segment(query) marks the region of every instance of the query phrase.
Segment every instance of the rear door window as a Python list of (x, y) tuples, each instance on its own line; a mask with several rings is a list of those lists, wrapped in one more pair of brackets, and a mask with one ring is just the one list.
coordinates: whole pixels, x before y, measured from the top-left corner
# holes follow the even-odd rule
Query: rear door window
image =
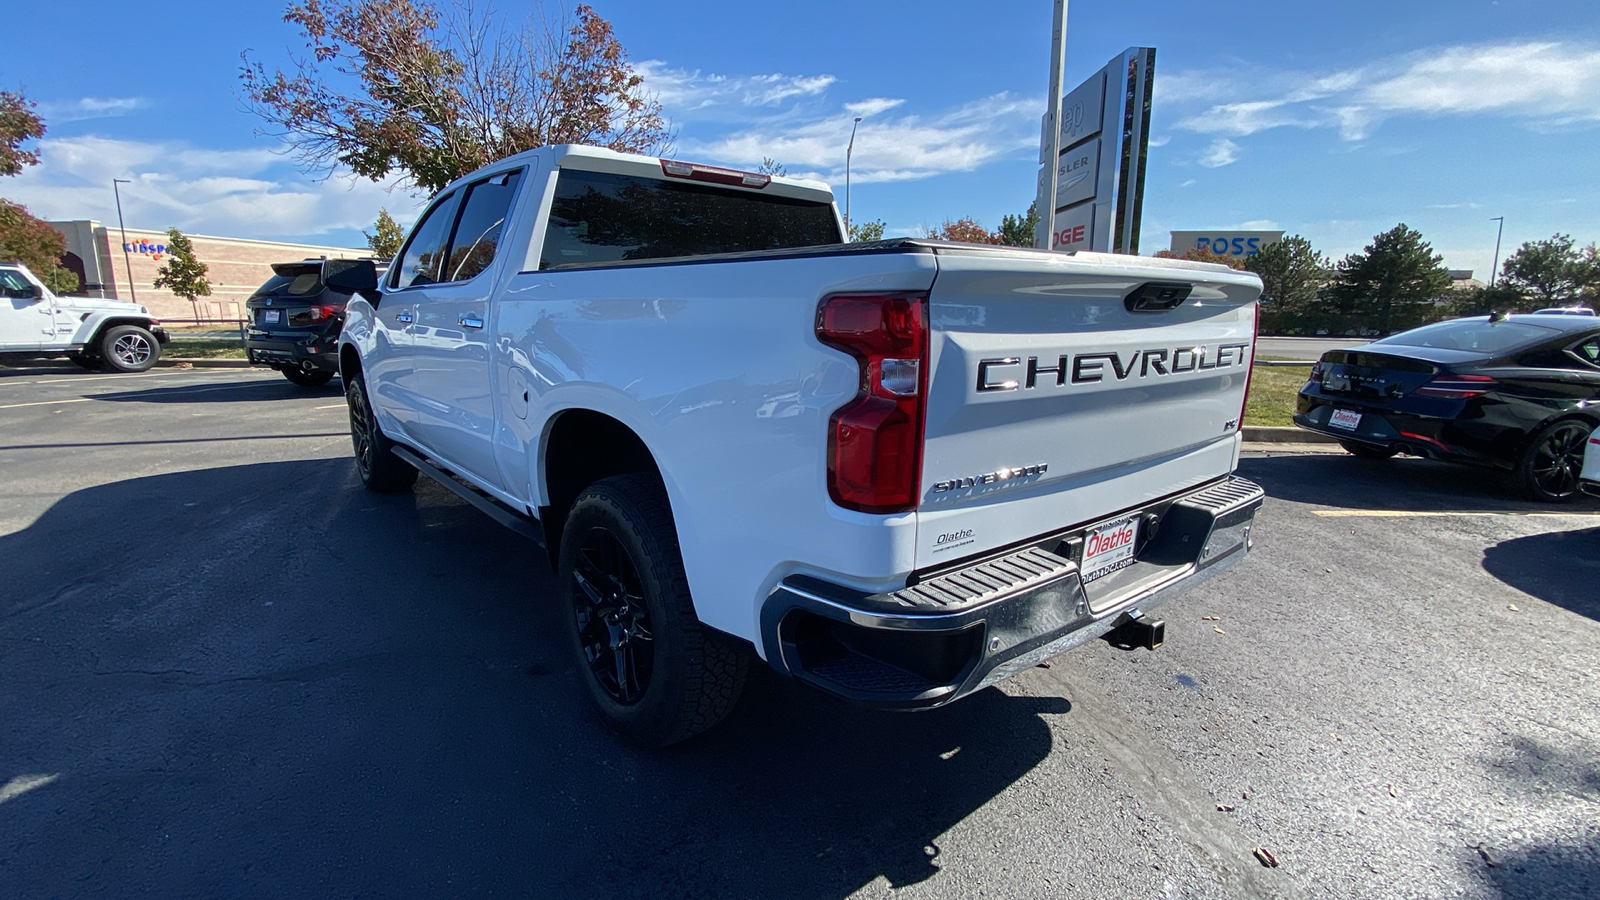
[(440, 274), (457, 206), (455, 195), (447, 195), (435, 204), (413, 230), (412, 234), (391, 277), (390, 288), (396, 289), (433, 284), (441, 281)]
[(453, 282), (470, 280), (488, 267), (495, 257), (521, 170), (500, 174), (470, 185), (454, 233), (446, 267), (441, 281)]
[(1600, 336), (1592, 336), (1587, 340), (1581, 342), (1572, 348), (1572, 353), (1591, 365), (1600, 366)]
[(558, 178), (539, 268), (548, 269), (735, 252), (784, 249), (840, 243), (842, 235), (830, 203), (651, 178), (563, 169)]

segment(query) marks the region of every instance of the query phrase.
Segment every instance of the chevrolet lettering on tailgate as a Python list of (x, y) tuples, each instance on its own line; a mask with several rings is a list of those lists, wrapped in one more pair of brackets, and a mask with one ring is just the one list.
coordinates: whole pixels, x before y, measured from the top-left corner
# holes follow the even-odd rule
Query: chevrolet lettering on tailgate
[[(1205, 346), (1132, 350), (1127, 355), (1111, 352), (1061, 354), (1053, 361), (1035, 356), (1026, 358), (1010, 357), (984, 359), (978, 362), (976, 388), (979, 392), (1013, 391), (1019, 388), (1032, 389), (1040, 385), (1041, 377), (1057, 386), (1099, 383), (1110, 377), (1119, 382), (1132, 378), (1161, 377), (1197, 371), (1249, 366), (1249, 343), (1225, 343), (1212, 348)], [(1014, 367), (1023, 371), (1008, 371)]]

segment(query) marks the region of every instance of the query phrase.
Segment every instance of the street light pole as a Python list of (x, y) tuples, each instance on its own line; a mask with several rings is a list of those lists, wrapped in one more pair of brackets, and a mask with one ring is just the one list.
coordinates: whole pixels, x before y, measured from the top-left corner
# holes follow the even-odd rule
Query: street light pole
[(1494, 254), (1494, 262), (1491, 268), (1489, 287), (1494, 287), (1498, 266), (1498, 257), (1501, 247), (1501, 237), (1503, 233), (1504, 216), (1493, 217), (1489, 220), (1498, 222), (1496, 246)]
[(122, 242), (131, 301), (138, 302), (131, 269), (131, 259), (120, 200), (120, 192), (117, 186), (123, 183), (131, 183), (131, 180), (113, 178), (113, 184)]
[(851, 174), (851, 162), (853, 151), (853, 143), (856, 131), (863, 117), (855, 117), (849, 142), (847, 146), (846, 193), (846, 205), (845, 218), (847, 243), (853, 239), (851, 229), (850, 204), (851, 192), (850, 188)]

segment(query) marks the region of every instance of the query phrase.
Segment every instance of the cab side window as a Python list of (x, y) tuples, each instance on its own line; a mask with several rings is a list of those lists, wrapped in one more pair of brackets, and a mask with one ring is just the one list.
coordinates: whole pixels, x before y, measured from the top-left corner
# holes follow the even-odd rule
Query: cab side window
[(435, 204), (413, 230), (412, 234), (391, 276), (390, 289), (400, 289), (440, 282), (446, 247), (457, 206), (455, 195), (447, 195)]
[(521, 171), (500, 174), (470, 185), (453, 236), (442, 281), (454, 282), (470, 280), (487, 268), (495, 258)]

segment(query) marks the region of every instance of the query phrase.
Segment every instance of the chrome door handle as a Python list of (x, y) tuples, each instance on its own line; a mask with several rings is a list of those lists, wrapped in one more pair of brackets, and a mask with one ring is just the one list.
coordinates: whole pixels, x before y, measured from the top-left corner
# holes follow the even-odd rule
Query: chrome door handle
[(482, 329), (484, 325), (483, 319), (475, 314), (463, 314), (458, 317), (458, 324), (465, 328), (478, 329)]
[(412, 314), (408, 312), (401, 312), (396, 315), (395, 319), (397, 323), (409, 325), (415, 320)]

